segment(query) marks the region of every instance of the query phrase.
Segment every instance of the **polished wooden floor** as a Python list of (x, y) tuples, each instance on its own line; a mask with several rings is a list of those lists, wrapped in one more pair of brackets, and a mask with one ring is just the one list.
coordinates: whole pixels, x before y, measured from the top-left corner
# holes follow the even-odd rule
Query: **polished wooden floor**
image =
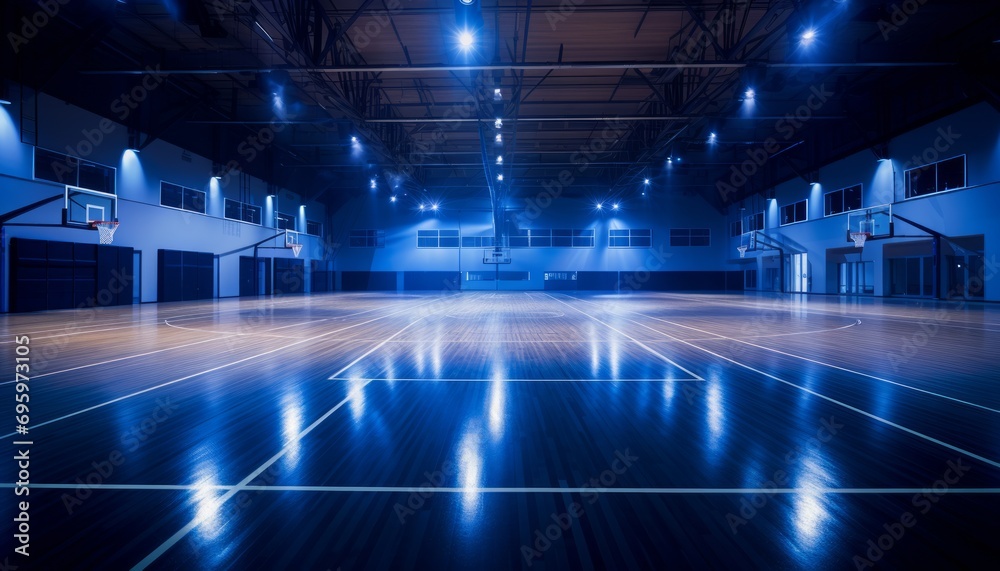
[[(513, 293), (349, 294), (155, 305), (1, 316), (5, 441), (8, 452), (1, 464), (4, 558), (23, 569), (125, 569), (737, 569), (994, 568), (1000, 557), (996, 520), (1000, 504), (1000, 306), (976, 304), (789, 296), (638, 293), (632, 295)], [(30, 559), (14, 553), (16, 445), (30, 438)], [(13, 434), (15, 336), (31, 337), (30, 435)]]

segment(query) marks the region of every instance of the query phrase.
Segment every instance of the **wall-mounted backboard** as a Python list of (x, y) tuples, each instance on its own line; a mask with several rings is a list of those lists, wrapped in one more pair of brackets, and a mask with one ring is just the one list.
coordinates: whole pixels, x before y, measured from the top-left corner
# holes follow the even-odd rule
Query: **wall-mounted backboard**
[(859, 233), (863, 232), (868, 234), (868, 239), (888, 238), (893, 236), (894, 229), (890, 204), (850, 211), (847, 216), (847, 225), (845, 229), (845, 239), (849, 242), (855, 242), (851, 237), (851, 233)]
[(117, 200), (116, 195), (66, 185), (63, 212), (63, 224), (75, 226), (90, 227), (93, 221), (118, 221)]

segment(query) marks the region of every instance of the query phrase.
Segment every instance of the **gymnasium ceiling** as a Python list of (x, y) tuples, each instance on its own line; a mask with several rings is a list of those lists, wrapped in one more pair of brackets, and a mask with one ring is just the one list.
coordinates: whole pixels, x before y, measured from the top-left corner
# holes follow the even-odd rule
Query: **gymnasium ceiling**
[[(993, 0), (866, 2), (855, 0), (643, 0), (473, 0), (469, 8), (460, 0), (58, 0), (59, 11), (25, 43), (3, 47), (3, 76), (114, 119), (110, 103), (141, 83), (147, 68), (158, 68), (166, 79), (128, 119), (138, 148), (160, 138), (335, 207), (362, 193), (445, 201), (472, 196), (492, 196), (495, 204), (516, 206), (562, 178), (560, 194), (597, 200), (638, 200), (642, 192), (699, 194), (720, 210), (795, 177), (810, 181), (819, 165), (868, 147), (877, 156), (888, 138), (947, 113), (983, 100), (1000, 106), (1000, 4)], [(2, 10), (7, 44), (40, 9), (35, 2), (7, 0)], [(458, 33), (467, 28), (475, 34), (469, 50), (460, 49)], [(753, 172), (746, 184), (733, 175), (733, 166)], [(763, 165), (750, 168), (746, 160), (764, 150)], [(495, 118), (502, 118), (502, 144), (495, 143)], [(810, 28), (816, 32), (810, 43), (801, 36)], [(803, 121), (781, 120), (796, 112)]]

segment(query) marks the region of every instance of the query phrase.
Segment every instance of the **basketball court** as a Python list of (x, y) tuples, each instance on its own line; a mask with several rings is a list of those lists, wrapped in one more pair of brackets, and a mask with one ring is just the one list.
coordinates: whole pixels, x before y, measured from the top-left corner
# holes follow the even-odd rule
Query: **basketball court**
[(997, 553), (990, 522), (998, 501), (996, 364), (986, 348), (999, 343), (1000, 313), (992, 307), (745, 295), (635, 293), (630, 295), (532, 292), (446, 293), (413, 295), (369, 293), (173, 304), (11, 316), (4, 320), (4, 336), (30, 335), (34, 345), (56, 348), (36, 365), (30, 393), (42, 412), (32, 417), (31, 496), (40, 566), (72, 555), (82, 567), (143, 568), (460, 568), (488, 561), (495, 567), (570, 568), (665, 567), (682, 555), (693, 568), (741, 566), (847, 568), (855, 555), (871, 561), (869, 539), (902, 566), (976, 564)]

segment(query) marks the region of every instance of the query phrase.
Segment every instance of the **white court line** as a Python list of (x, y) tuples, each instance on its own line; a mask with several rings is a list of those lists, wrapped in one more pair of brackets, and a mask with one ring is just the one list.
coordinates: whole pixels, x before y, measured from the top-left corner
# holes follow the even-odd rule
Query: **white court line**
[(668, 378), (644, 379), (634, 378), (610, 379), (526, 379), (518, 378), (484, 379), (436, 378), (396, 378), (392, 379), (382, 378), (370, 378), (364, 377), (355, 379), (342, 377), (332, 378), (327, 380), (344, 381), (366, 380), (370, 382), (455, 382), (470, 383), (481, 382), (485, 383), (500, 382), (531, 382), (535, 383), (552, 382), (606, 383), (627, 382), (705, 382), (704, 378)]
[[(306, 428), (300, 432), (280, 450), (237, 484), (215, 502), (216, 507), (223, 505), (226, 501), (244, 489), (258, 476), (278, 460), (287, 454), (289, 450), (345, 404), (353, 398), (355, 394), (363, 390), (371, 381), (367, 381), (349, 392), (347, 396)], [(131, 569), (134, 571), (145, 569), (211, 515), (204, 515), (195, 518), (165, 541)], [(379, 343), (332, 375), (331, 378), (335, 378), (367, 356), (381, 348), (390, 340), (420, 322), (424, 317), (420, 317), (404, 327), (385, 340)]]
[[(736, 342), (779, 354), (850, 373), (897, 386), (972, 407), (999, 414), (1000, 410), (964, 400), (877, 376), (836, 365), (752, 343), (740, 338), (730, 337), (641, 313), (637, 311), (625, 310), (626, 313), (631, 313), (654, 320), (697, 332), (716, 336), (711, 339), (690, 339), (686, 341), (719, 341), (726, 340)], [(602, 307), (600, 305), (580, 298), (574, 298), (589, 303)], [(619, 315), (623, 313), (607, 309), (601, 309)], [(862, 323), (858, 319), (855, 325)]]
[[(827, 310), (820, 308), (807, 309), (798, 307), (784, 307), (780, 311), (848, 317), (852, 314), (858, 314), (873, 319), (878, 319), (887, 321), (922, 320), (935, 320), (933, 315), (922, 317), (893, 314), (875, 313), (862, 309), (875, 309), (875, 306), (851, 306), (852, 311), (839, 313), (833, 309)], [(709, 305), (734, 305), (759, 310), (776, 309), (771, 306), (760, 304), (724, 300), (711, 300), (694, 297), (688, 297), (662, 292), (655, 292), (671, 299), (681, 299)], [(1000, 332), (998, 329), (990, 329), (983, 327), (975, 327), (966, 321), (964, 325), (938, 324), (944, 327), (969, 329), (977, 331)], [(960, 300), (953, 302), (938, 300), (924, 300), (930, 302), (935, 302), (939, 305), (929, 310), (949, 311), (953, 309), (943, 304), (960, 302), (969, 303), (969, 300)], [(1000, 326), (998, 323), (986, 322), (981, 325), (991, 327)], [(779, 297), (771, 297), (768, 301), (786, 301)], [(801, 294), (787, 293), (788, 296), (809, 294)], [(887, 308), (897, 307), (899, 306), (891, 305)], [(918, 308), (926, 311), (928, 308)]]
[[(317, 340), (332, 334), (370, 323), (407, 311), (412, 311), (415, 307), (419, 307), (441, 300), (435, 299), (420, 304), (360, 323), (352, 325), (316, 336), (308, 338), (264, 352), (195, 373), (123, 396), (44, 422), (33, 424), (34, 429), (51, 424), (136, 396), (167, 386), (222, 369), (284, 350), (305, 343)], [(17, 433), (10, 433), (0, 437), (0, 439), (13, 436)]]
[(636, 339), (622, 332), (601, 320), (583, 312), (569, 305), (546, 293), (545, 295), (554, 300), (565, 305), (605, 326), (615, 332), (625, 337), (638, 345), (650, 353), (668, 363), (672, 364), (686, 373), (699, 380), (704, 380), (701, 376), (687, 369)]
[[(812, 390), (719, 354), (707, 349), (688, 342), (647, 326), (634, 320), (625, 318), (637, 325), (641, 326), (676, 340), (693, 348), (734, 364), (827, 401), (870, 418), (876, 421), (901, 430), (917, 437), (971, 457), (1000, 469), (1000, 463), (980, 455), (914, 430)], [(587, 301), (571, 296), (566, 296), (579, 301)], [(586, 316), (585, 312), (572, 308)], [(564, 303), (569, 307), (574, 307)]]
[[(32, 380), (48, 376), (70, 372), (84, 369), (142, 357), (173, 350), (211, 342), (231, 339), (239, 335), (237, 334), (226, 334), (221, 336), (181, 345), (160, 349), (138, 354), (130, 355), (89, 364), (73, 367), (66, 369), (31, 376)], [(0, 386), (16, 383), (16, 379), (11, 381), (0, 382)], [(284, 338), (297, 339), (294, 337), (280, 337)], [(292, 326), (284, 326), (276, 329), (280, 329)], [(273, 329), (263, 330), (270, 331)]]
[[(73, 335), (77, 335), (100, 331), (111, 331), (158, 323), (165, 318), (159, 315), (147, 317), (139, 315), (138, 321), (114, 318), (110, 321), (85, 325), (77, 324), (69, 324), (56, 328), (23, 333), (35, 339), (48, 339)], [(58, 335), (39, 337), (34, 337), (39, 333), (89, 327), (104, 327), (108, 325), (119, 325), (122, 324), (129, 324), (124, 326), (98, 330), (75, 331)], [(188, 316), (201, 316), (228, 313), (235, 311), (253, 311), (250, 309), (234, 308), (188, 314), (184, 314), (166, 319), (176, 319)], [(113, 306), (54, 311), (49, 313), (53, 315), (63, 313), (69, 315), (75, 312), (91, 310), (112, 310), (118, 308), (128, 307), (135, 308), (135, 304), (128, 306)], [(270, 306), (291, 302), (296, 300), (272, 301)], [(15, 341), (0, 341), (0, 344), (9, 344)], [(189, 308), (175, 308), (179, 311), (186, 310)], [(154, 311), (170, 311), (158, 308)]]
[[(241, 485), (161, 484), (87, 484), (88, 488), (96, 490), (123, 491), (223, 491), (345, 493), (410, 493), (416, 491), (435, 493), (463, 494), (476, 493), (511, 494), (554, 493), (594, 493), (595, 487), (465, 487), (369, 486)], [(648, 488), (626, 487), (600, 488), (600, 494), (702, 494), (741, 495), (745, 494), (792, 495), (798, 494), (813, 495), (850, 495), (917, 494), (929, 492), (927, 487), (917, 488), (894, 487), (876, 488), (840, 488), (818, 487), (782, 488), (762, 488), (654, 487)], [(957, 494), (1000, 494), (1000, 488), (960, 488), (950, 487), (947, 491), (948, 495)], [(52, 484), (32, 483), (31, 488), (61, 490), (79, 488), (78, 484)], [(0, 483), (0, 488), (15, 488), (15, 483)]]

